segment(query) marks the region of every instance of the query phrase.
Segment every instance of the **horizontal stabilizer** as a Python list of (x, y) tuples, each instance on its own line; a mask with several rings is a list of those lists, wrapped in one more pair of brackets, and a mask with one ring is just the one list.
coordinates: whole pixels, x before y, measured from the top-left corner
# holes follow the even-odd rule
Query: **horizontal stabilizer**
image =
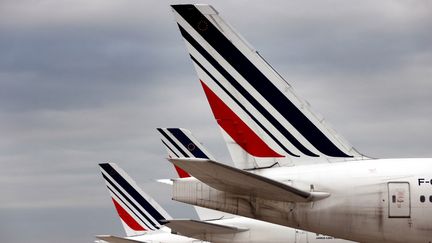
[(209, 222), (189, 219), (175, 219), (171, 220), (167, 220), (167, 222), (165, 225), (172, 229), (174, 231), (180, 234), (185, 236), (192, 237), (199, 235), (206, 234), (229, 234), (241, 232), (249, 230), (246, 228), (242, 228), (231, 226), (217, 224)]
[(229, 192), (234, 194), (259, 197), (272, 200), (298, 202), (307, 202), (319, 200), (330, 196), (330, 194), (325, 192), (312, 192), (301, 190), (289, 185), (246, 171), (239, 169), (207, 159), (202, 159), (181, 158), (177, 159), (169, 159), (173, 164), (181, 168), (196, 178), (209, 186), (221, 191)]
[(111, 243), (146, 243), (142, 241), (138, 241), (125, 238), (121, 237), (114, 236), (108, 235), (97, 235), (96, 238), (97, 238), (104, 241)]
[(158, 179), (157, 182), (168, 185), (172, 186), (173, 184), (172, 180), (170, 179)]

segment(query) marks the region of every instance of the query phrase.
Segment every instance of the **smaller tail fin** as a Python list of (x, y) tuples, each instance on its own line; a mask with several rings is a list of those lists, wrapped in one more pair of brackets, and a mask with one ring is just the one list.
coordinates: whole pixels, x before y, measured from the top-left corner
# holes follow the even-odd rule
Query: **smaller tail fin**
[[(202, 158), (215, 159), (207, 150), (192, 134), (189, 130), (181, 128), (156, 128), (160, 134), (162, 143), (163, 143), (167, 151), (170, 158)], [(175, 168), (180, 178), (186, 178), (191, 176), (179, 167), (175, 166)]]
[[(161, 139), (167, 151), (170, 158), (178, 158), (182, 157), (193, 158), (200, 158), (215, 159), (212, 155), (194, 136), (191, 131), (186, 129), (180, 128), (157, 128), (158, 132), (160, 133)], [(225, 218), (229, 218), (233, 217), (233, 215), (210, 209), (194, 206), (194, 208), (200, 220), (205, 220)], [(179, 167), (174, 166), (180, 178), (186, 178), (191, 177), (188, 173)]]
[(202, 158), (214, 160), (213, 156), (207, 151), (207, 150), (192, 134), (189, 130), (181, 128), (157, 128), (158, 132), (160, 133), (162, 142), (165, 146), (171, 158)]
[(139, 188), (134, 180), (123, 170), (114, 163), (103, 163), (99, 164), (101, 172), (117, 212), (120, 218), (127, 236), (131, 236), (140, 235), (148, 231), (153, 231), (161, 229), (166, 220), (172, 219), (168, 213), (153, 199)]

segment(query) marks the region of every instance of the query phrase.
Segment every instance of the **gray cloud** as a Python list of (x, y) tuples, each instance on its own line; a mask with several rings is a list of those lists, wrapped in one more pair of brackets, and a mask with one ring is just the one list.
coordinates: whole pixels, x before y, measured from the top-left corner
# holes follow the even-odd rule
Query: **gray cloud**
[[(169, 188), (155, 183), (154, 179), (174, 177), (174, 173), (167, 162), (155, 128), (161, 126), (191, 128), (218, 158), (228, 162), (228, 155), (204, 97), (166, 1), (100, 1), (40, 0), (17, 1), (7, 0), (0, 3), (0, 163), (0, 235), (5, 242), (24, 242), (29, 240), (44, 242), (66, 242), (91, 241), (94, 234), (123, 234), (98, 171), (97, 162), (115, 161), (133, 176), (137, 182), (175, 216), (186, 217), (194, 213), (186, 206), (170, 201)], [(337, 130), (361, 152), (377, 157), (431, 157), (432, 133), (430, 122), (432, 116), (431, 75), (432, 57), (430, 24), (432, 15), (429, 1), (329, 1), (275, 1), (271, 3), (256, 1), (211, 1), (224, 17), (232, 23), (266, 58)]]

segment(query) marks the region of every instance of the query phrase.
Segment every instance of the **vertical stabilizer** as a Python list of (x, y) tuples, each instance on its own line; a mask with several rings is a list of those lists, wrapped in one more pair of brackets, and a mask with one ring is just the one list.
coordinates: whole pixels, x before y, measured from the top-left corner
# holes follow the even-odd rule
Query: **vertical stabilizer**
[(154, 200), (140, 189), (132, 178), (123, 170), (114, 163), (101, 163), (99, 166), (117, 212), (120, 218), (127, 236), (132, 236), (144, 234), (145, 232), (158, 230), (162, 228), (165, 221), (171, 219), (168, 213)]
[[(199, 140), (195, 138), (191, 131), (181, 128), (158, 128), (162, 143), (165, 147), (170, 158), (199, 158), (215, 160), (215, 159), (207, 149)], [(194, 206), (196, 212), (200, 220), (207, 220), (214, 219), (229, 218), (233, 217), (233, 215), (214, 210), (204, 208), (200, 207)], [(191, 176), (186, 172), (180, 168), (174, 165), (175, 168), (180, 178), (187, 178)]]
[(172, 5), (174, 15), (215, 118), (221, 129), (234, 162), (238, 168), (247, 169), (277, 165), (289, 165), (358, 159), (364, 158), (352, 146), (343, 139), (309, 108), (308, 103), (297, 96), (292, 88), (232, 27), (223, 20), (212, 6), (203, 4), (187, 4), (183, 5)]

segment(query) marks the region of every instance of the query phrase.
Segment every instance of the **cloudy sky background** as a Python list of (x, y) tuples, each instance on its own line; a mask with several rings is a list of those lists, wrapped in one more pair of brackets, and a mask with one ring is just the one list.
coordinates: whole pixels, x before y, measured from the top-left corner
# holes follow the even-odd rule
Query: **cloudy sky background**
[[(123, 234), (97, 166), (99, 162), (116, 162), (128, 172), (173, 215), (179, 217), (195, 217), (189, 207), (170, 201), (170, 188), (154, 183), (154, 179), (174, 177), (174, 173), (165, 158), (165, 152), (154, 128), (161, 126), (190, 128), (219, 159), (228, 160), (227, 152), (200, 87), (169, 7), (170, 1), (120, 0), (1, 0), (0, 6), (0, 242), (92, 242), (95, 234)], [(374, 157), (432, 157), (432, 3), (428, 1), (364, 1), (328, 0), (322, 1), (209, 1), (294, 87), (315, 109), (325, 116), (329, 123), (361, 152)]]

